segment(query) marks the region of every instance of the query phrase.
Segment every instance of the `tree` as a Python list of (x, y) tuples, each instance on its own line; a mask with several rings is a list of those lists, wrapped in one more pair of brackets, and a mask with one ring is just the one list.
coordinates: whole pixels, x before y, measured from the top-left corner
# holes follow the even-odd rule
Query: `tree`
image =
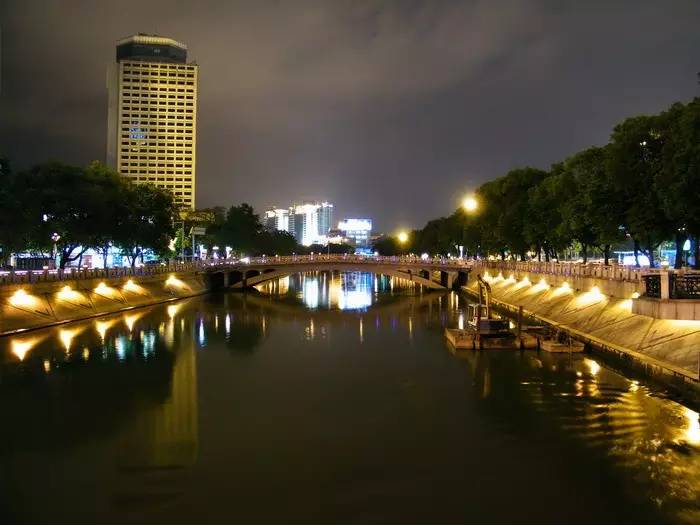
[(378, 238), (373, 244), (373, 250), (380, 255), (385, 256), (391, 256), (398, 255), (402, 253), (402, 249), (398, 240), (396, 237), (384, 235)]
[(52, 162), (39, 165), (24, 173), (17, 175), (14, 186), (14, 194), (25, 209), (26, 220), (28, 225), (28, 243), (31, 247), (44, 251), (51, 249), (53, 240), (59, 259), (59, 265), (62, 269), (69, 263), (79, 259), (89, 247), (99, 246), (103, 241), (104, 230), (110, 226), (104, 223), (105, 206), (119, 186), (119, 180), (99, 169), (88, 170), (78, 167)]
[(577, 241), (582, 245), (584, 263), (587, 259), (588, 247), (595, 246), (603, 252), (606, 265), (609, 261), (612, 245), (622, 240), (621, 226), (624, 222), (623, 204), (616, 189), (610, 172), (607, 168), (607, 148), (591, 147), (572, 156), (553, 169), (561, 179), (561, 190), (558, 197), (562, 220), (559, 231), (563, 238), (568, 238), (568, 242)]
[(527, 194), (529, 201), (529, 212), (523, 228), (524, 237), (530, 245), (534, 246), (539, 259), (544, 251), (545, 258), (548, 262), (551, 256), (556, 257), (559, 250), (567, 245), (570, 240), (569, 232), (562, 228), (562, 221), (561, 204), (565, 191), (565, 181), (562, 173), (555, 173), (547, 176), (536, 185), (528, 190)]
[(213, 236), (217, 244), (221, 246), (230, 246), (235, 253), (253, 255), (257, 253), (259, 247), (260, 235), (263, 231), (263, 227), (258, 216), (250, 204), (244, 203), (238, 206), (232, 206), (228, 209), (225, 219), (221, 225), (217, 227)]
[(0, 156), (0, 266), (8, 264), (11, 253), (26, 246), (28, 234), (28, 223), (24, 208), (16, 195), (15, 178), (9, 161), (6, 157)]
[(429, 221), (424, 228), (416, 231), (412, 238), (412, 242), (411, 249), (416, 253), (441, 254), (455, 253), (457, 250), (456, 246), (461, 244), (462, 233), (462, 229), (459, 216), (456, 213), (451, 216), (446, 218), (445, 217)]
[(661, 130), (661, 120), (656, 116), (639, 116), (626, 119), (615, 127), (609, 145), (608, 165), (615, 190), (620, 197), (620, 205), (624, 212), (624, 227), (634, 240), (635, 254), (640, 250), (649, 257), (650, 263), (654, 267), (654, 253), (660, 242), (673, 236), (673, 226), (665, 212), (656, 189), (656, 181), (662, 165), (662, 150), (665, 137)]
[(157, 252), (165, 252), (174, 232), (173, 220), (177, 215), (178, 210), (174, 203), (172, 194), (166, 190), (150, 185), (144, 184), (137, 185), (126, 183), (122, 189), (122, 202), (126, 203), (123, 210), (123, 215), (114, 232), (114, 243), (121, 247), (124, 253), (133, 269), (138, 258), (143, 256), (144, 249), (149, 248)]
[(700, 235), (700, 199), (698, 199), (698, 188), (700, 188), (700, 98), (696, 98), (687, 105), (675, 104), (661, 115), (664, 134), (662, 157), (662, 167), (657, 176), (656, 187), (664, 212), (673, 222), (676, 251), (676, 268), (683, 266), (683, 244), (690, 234), (694, 239), (694, 266), (699, 269), (698, 239)]

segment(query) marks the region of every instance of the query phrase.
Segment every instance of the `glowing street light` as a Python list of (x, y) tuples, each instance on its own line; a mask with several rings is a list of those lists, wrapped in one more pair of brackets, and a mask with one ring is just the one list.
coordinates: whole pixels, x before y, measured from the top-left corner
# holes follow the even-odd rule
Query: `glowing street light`
[(397, 237), (400, 243), (405, 244), (408, 240), (408, 233), (404, 231), (403, 231), (399, 233)]
[(469, 213), (476, 211), (478, 207), (478, 202), (474, 196), (466, 196), (462, 202), (462, 206), (465, 211)]

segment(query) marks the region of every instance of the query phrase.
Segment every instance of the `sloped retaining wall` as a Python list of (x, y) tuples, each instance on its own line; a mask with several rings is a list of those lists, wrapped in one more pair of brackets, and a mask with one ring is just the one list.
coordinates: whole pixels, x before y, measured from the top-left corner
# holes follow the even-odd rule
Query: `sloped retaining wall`
[[(568, 332), (578, 339), (588, 342), (597, 347), (624, 355), (646, 368), (649, 373), (668, 375), (682, 381), (697, 385), (700, 354), (700, 321), (657, 319), (632, 313), (633, 299), (629, 298), (636, 288), (623, 282), (610, 282), (607, 287), (605, 280), (596, 280), (584, 286), (593, 285), (589, 288), (576, 290), (573, 284), (563, 285), (564, 279), (553, 279), (546, 275), (529, 274), (527, 281), (492, 276), (488, 280), (492, 290), (492, 298), (495, 303), (514, 311), (521, 305), (525, 313)], [(478, 294), (478, 286), (474, 279), (465, 290), (472, 294)]]
[(5, 285), (0, 287), (0, 336), (77, 320), (103, 315), (206, 293), (210, 289), (205, 274), (197, 272), (157, 274), (152, 276), (116, 277), (101, 279), (86, 279), (57, 282), (42, 282), (29, 284)]

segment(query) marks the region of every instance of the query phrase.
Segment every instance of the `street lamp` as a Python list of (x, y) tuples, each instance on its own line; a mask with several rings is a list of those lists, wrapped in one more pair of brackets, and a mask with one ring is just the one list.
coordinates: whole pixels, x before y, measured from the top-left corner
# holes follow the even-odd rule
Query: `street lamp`
[(465, 235), (467, 222), (466, 219), (466, 215), (473, 214), (479, 208), (479, 204), (474, 195), (468, 195), (464, 197), (462, 203), (462, 207), (465, 212), (465, 220), (463, 226), (462, 234), (463, 238), (462, 240), (463, 242), (461, 246), (459, 246), (460, 254), (460, 258), (466, 258), (467, 254), (466, 248)]
[(465, 211), (469, 213), (476, 211), (478, 207), (478, 202), (475, 197), (470, 195), (464, 198), (462, 202), (462, 206)]
[(53, 241), (52, 254), (52, 258), (54, 261), (54, 266), (56, 265), (57, 251), (57, 242), (60, 240), (61, 236), (56, 232), (54, 232), (51, 236), (51, 240)]
[(408, 233), (407, 233), (404, 231), (403, 231), (399, 233), (397, 237), (399, 242), (402, 244), (405, 244), (408, 240)]

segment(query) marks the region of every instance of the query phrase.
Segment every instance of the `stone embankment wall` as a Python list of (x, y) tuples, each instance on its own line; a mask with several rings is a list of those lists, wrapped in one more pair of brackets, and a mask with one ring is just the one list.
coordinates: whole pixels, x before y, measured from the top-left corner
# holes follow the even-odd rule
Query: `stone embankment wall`
[[(581, 340), (625, 356), (655, 373), (669, 374), (687, 381), (697, 381), (700, 355), (700, 321), (658, 319), (633, 313), (632, 309), (634, 298), (642, 291), (643, 283), (586, 277), (576, 278), (526, 272), (501, 272), (491, 269), (483, 272), (491, 287), (493, 303), (514, 311), (522, 305), (525, 314), (564, 330)], [(478, 286), (474, 274), (466, 290), (473, 294), (478, 294)]]
[(108, 278), (14, 284), (0, 286), (0, 335), (7, 335), (23, 331), (112, 313), (197, 295), (208, 291), (208, 283), (204, 274), (197, 272), (182, 272), (142, 276), (124, 276)]

